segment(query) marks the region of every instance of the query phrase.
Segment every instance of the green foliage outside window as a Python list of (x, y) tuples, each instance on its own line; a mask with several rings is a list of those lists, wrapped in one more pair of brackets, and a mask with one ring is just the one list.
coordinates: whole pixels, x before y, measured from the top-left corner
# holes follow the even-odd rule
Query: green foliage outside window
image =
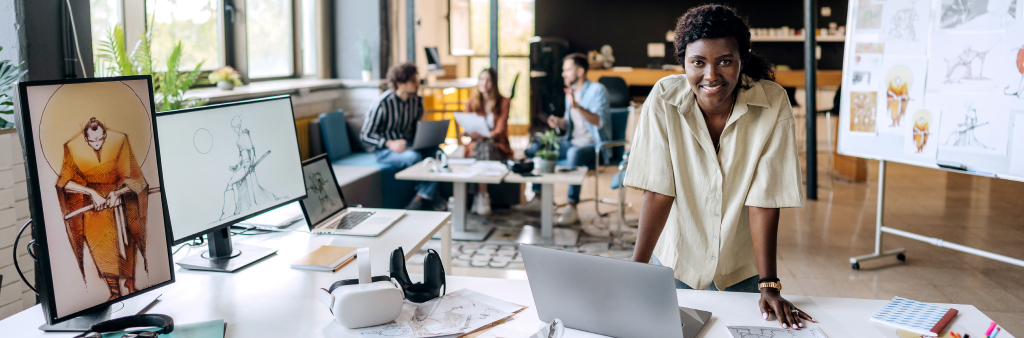
[[(8, 116), (0, 119), (0, 129), (9, 129), (15, 127), (11, 121), (13, 117), (14, 83), (28, 71), (20, 69), (24, 62), (14, 65), (12, 60), (0, 60), (0, 114)], [(0, 46), (0, 52), (4, 48)]]

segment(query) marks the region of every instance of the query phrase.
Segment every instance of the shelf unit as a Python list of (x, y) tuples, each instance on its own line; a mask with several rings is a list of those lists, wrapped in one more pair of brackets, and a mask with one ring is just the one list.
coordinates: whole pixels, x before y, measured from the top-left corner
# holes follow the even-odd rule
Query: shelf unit
[[(751, 42), (801, 42), (805, 41), (804, 36), (751, 36)], [(845, 42), (845, 36), (817, 36), (817, 42)]]

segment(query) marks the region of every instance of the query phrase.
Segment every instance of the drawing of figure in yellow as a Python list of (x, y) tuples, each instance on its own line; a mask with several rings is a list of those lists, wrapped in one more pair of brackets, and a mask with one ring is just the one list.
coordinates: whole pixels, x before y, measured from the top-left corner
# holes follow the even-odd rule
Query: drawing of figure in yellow
[(896, 76), (893, 80), (889, 82), (887, 93), (888, 108), (892, 121), (891, 127), (898, 127), (906, 111), (907, 104), (910, 99), (908, 93), (908, 87), (906, 82), (904, 82), (901, 76)]
[(929, 125), (931, 121), (931, 115), (928, 111), (920, 110), (914, 115), (913, 119), (914, 123), (912, 133), (912, 137), (916, 147), (916, 153), (920, 153), (924, 152), (924, 148), (927, 144), (930, 133)]
[(127, 135), (110, 129), (94, 117), (86, 123), (84, 128), (63, 144), (63, 159), (56, 185), (57, 193), (72, 249), (76, 257), (84, 280), (84, 248), (86, 244), (99, 275), (107, 283), (111, 300), (121, 297), (121, 279), (130, 294), (137, 291), (135, 280), (137, 251), (141, 253), (145, 269), (148, 273), (148, 262), (146, 256), (146, 228), (149, 188), (133, 152)]

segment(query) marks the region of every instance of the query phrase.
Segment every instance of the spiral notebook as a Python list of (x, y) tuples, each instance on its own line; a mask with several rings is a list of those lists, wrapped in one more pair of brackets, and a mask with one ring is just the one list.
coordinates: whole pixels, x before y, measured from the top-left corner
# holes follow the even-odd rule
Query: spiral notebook
[(895, 297), (881, 309), (870, 317), (872, 322), (890, 326), (927, 336), (935, 337), (947, 326), (957, 314), (958, 310), (920, 302), (899, 297)]

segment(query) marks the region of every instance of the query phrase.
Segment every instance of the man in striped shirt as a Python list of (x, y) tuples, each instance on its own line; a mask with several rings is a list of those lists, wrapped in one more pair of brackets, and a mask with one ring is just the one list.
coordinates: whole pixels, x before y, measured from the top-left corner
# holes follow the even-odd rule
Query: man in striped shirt
[[(427, 149), (422, 152), (406, 148), (412, 145), (418, 123), (422, 117), (424, 110), (422, 98), (417, 95), (419, 84), (416, 66), (411, 63), (403, 63), (392, 67), (388, 72), (387, 79), (391, 89), (383, 93), (370, 108), (363, 123), (360, 134), (360, 140), (367, 152), (375, 154), (378, 163), (397, 168), (401, 170), (419, 162), (426, 156), (432, 156), (437, 149)], [(444, 210), (446, 206), (437, 193), (437, 182), (419, 182), (416, 187), (417, 194), (405, 208), (412, 210), (424, 209), (425, 204), (432, 203), (435, 210)]]

